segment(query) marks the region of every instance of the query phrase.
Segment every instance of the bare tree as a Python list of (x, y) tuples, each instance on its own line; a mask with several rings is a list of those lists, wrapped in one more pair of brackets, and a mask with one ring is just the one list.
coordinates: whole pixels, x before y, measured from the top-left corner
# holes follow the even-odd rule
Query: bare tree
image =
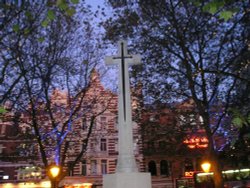
[[(213, 140), (215, 134), (222, 130), (227, 126), (231, 126), (229, 123), (222, 126), (233, 96), (237, 84), (240, 80), (249, 83), (249, 79), (241, 72), (249, 67), (249, 63), (244, 63), (238, 64), (230, 59), (239, 55), (241, 50), (246, 46), (245, 26), (242, 22), (249, 14), (249, 9), (245, 8), (250, 5), (248, 1), (235, 2), (233, 4), (225, 4), (213, 14), (202, 11), (206, 8), (207, 3), (206, 1), (197, 5), (193, 2), (189, 1), (175, 0), (169, 0), (165, 1), (152, 1), (148, 4), (143, 1), (118, 1), (120, 2), (108, 1), (114, 7), (114, 16), (103, 25), (106, 29), (106, 39), (113, 41), (120, 37), (126, 38), (132, 41), (136, 50), (144, 56), (144, 64), (141, 76), (141, 81), (144, 85), (146, 95), (145, 100), (168, 102), (192, 98), (196, 107), (204, 122), (203, 127), (206, 131), (207, 136), (209, 140), (209, 145), (207, 155), (211, 161), (215, 175), (215, 187), (223, 187), (223, 182), (220, 163), (218, 157), (218, 153)], [(238, 6), (239, 10), (234, 17), (225, 21), (218, 16), (222, 10)], [(213, 113), (214, 107), (219, 104), (224, 104), (219, 105), (221, 109), (220, 113)]]
[[(23, 127), (23, 133), (29, 135), (30, 139), (35, 140), (37, 149), (45, 169), (53, 163), (61, 166), (63, 170), (59, 177), (60, 180), (71, 171), (74, 167), (82, 158), (86, 151), (88, 140), (91, 134), (96, 118), (106, 110), (109, 104), (109, 98), (100, 94), (101, 91), (89, 91), (89, 87), (94, 83), (96, 78), (93, 74), (93, 69), (97, 67), (101, 57), (100, 48), (98, 44), (98, 35), (95, 34), (90, 22), (92, 14), (83, 4), (75, 9), (76, 13), (74, 15), (65, 15), (65, 11), (70, 14), (70, 7), (61, 6), (43, 3), (39, 3), (15, 5), (6, 5), (6, 7), (1, 7), (1, 14), (3, 13), (2, 22), (0, 26), (0, 34), (1, 40), (0, 44), (1, 64), (0, 69), (1, 73), (0, 80), (1, 104), (8, 102), (11, 110), (19, 112), (18, 126)], [(71, 141), (79, 144), (73, 155), (70, 146)], [(82, 130), (83, 118), (87, 123), (87, 127), (84, 133)], [(27, 153), (30, 148), (23, 148)]]

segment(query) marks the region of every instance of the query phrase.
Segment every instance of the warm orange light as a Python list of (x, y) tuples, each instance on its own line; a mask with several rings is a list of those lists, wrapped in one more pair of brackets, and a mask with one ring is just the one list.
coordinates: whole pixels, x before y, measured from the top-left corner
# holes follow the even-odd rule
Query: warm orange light
[(194, 149), (195, 147), (195, 145), (188, 145), (189, 148)]
[(83, 187), (86, 188), (91, 188), (92, 187), (92, 183), (83, 183)]
[(201, 164), (202, 170), (207, 173), (210, 171), (211, 165), (209, 162), (205, 162)]
[(53, 167), (52, 165), (49, 169), (49, 172), (53, 179), (54, 178), (55, 178), (59, 175), (60, 171), (60, 167), (55, 165)]
[(198, 138), (200, 137), (195, 137), (191, 138), (188, 139), (187, 137), (183, 142), (183, 143), (187, 144), (188, 147), (192, 149), (199, 148), (207, 148), (208, 146), (208, 139), (204, 137)]
[(93, 184), (91, 183), (84, 183), (80, 184), (75, 184), (67, 186), (64, 187), (66, 188), (91, 188)]
[(193, 177), (194, 173), (194, 171), (186, 171), (185, 173), (185, 177)]

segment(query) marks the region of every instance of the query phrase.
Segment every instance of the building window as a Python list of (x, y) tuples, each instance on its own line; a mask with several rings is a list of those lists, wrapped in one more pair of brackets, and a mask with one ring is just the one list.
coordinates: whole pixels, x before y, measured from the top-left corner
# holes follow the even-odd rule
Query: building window
[(41, 179), (42, 177), (42, 169), (39, 167), (32, 166), (30, 167), (22, 167), (18, 169), (17, 175), (17, 179), (20, 180), (32, 180)]
[(82, 130), (86, 130), (87, 128), (87, 123), (86, 118), (83, 118), (82, 121)]
[(197, 125), (196, 124), (195, 114), (190, 114), (189, 117), (190, 124), (193, 126)]
[(107, 118), (105, 117), (101, 117), (100, 119), (102, 124), (106, 123)]
[(90, 142), (89, 148), (91, 152), (94, 152), (96, 149), (96, 140), (95, 139), (91, 139)]
[(161, 150), (165, 150), (166, 148), (166, 142), (164, 141), (160, 141), (159, 144), (159, 149)]
[(4, 136), (6, 131), (6, 125), (4, 124), (3, 123), (0, 127), (0, 131), (1, 129), (0, 134), (0, 135)]
[(116, 147), (114, 147), (116, 152), (118, 152), (119, 148), (118, 150), (118, 140), (115, 140), (115, 144), (114, 142), (115, 146)]
[(169, 166), (167, 161), (166, 160), (162, 160), (160, 163), (160, 174), (163, 175), (169, 176)]
[(148, 150), (150, 151), (154, 151), (155, 150), (154, 143), (155, 142), (152, 141), (148, 142)]
[(69, 173), (68, 175), (70, 176), (74, 176), (74, 172), (73, 161), (69, 161), (68, 163)]
[(73, 154), (75, 153), (75, 143), (71, 141), (68, 143), (68, 153), (72, 155)]
[(6, 125), (2, 124), (1, 128), (2, 126), (0, 134), (3, 135), (5, 135), (6, 129)]
[(101, 170), (102, 174), (107, 174), (107, 160), (101, 160)]
[(198, 171), (202, 171), (201, 165), (202, 163), (202, 159), (203, 158), (200, 157), (196, 158), (196, 169), (194, 170)]
[(81, 171), (81, 175), (86, 176), (87, 174), (87, 169), (86, 160), (83, 160), (82, 162)]
[(96, 175), (97, 173), (97, 161), (95, 160), (91, 160), (91, 173), (92, 175)]
[(185, 172), (194, 171), (194, 169), (193, 164), (191, 159), (185, 159)]
[(2, 145), (4, 144), (0, 144), (0, 154), (4, 153), (3, 152), (3, 149), (6, 148)]
[(101, 139), (101, 143), (100, 148), (101, 151), (107, 151), (107, 144), (106, 139)]
[(148, 164), (148, 170), (151, 174), (152, 176), (156, 176), (157, 174), (157, 170), (155, 161), (150, 161)]

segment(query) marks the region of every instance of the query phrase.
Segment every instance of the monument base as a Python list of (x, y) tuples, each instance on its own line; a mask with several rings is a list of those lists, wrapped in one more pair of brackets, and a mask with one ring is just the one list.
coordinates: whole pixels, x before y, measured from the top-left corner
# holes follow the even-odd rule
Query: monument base
[(145, 173), (133, 172), (127, 173), (123, 172), (119, 172), (119, 173), (112, 174), (108, 174), (103, 176), (103, 187), (106, 188), (152, 188), (151, 177), (150, 173)]

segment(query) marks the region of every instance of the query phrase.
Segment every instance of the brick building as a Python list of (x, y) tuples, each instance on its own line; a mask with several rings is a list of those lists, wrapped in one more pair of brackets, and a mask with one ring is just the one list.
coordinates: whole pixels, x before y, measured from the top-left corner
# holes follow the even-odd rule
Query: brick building
[[(192, 172), (200, 170), (200, 162), (207, 146), (207, 140), (203, 130), (199, 127), (202, 121), (194, 111), (192, 102), (188, 101), (174, 106), (159, 105), (143, 106), (140, 99), (141, 96), (140, 89), (132, 89), (133, 97), (132, 96), (133, 119), (134, 150), (139, 171), (144, 172), (151, 172), (152, 176), (153, 186), (158, 188), (165, 187), (174, 187), (176, 178), (192, 176)], [(102, 186), (102, 175), (115, 172), (116, 163), (118, 152), (117, 123), (117, 95), (105, 89), (101, 83), (98, 72), (93, 71), (91, 77), (90, 85), (86, 91), (83, 103), (83, 106), (78, 115), (79, 117), (74, 123), (67, 136), (67, 153), (63, 155), (66, 146), (62, 147), (61, 154), (67, 164), (70, 165), (81, 151), (84, 138), (85, 139), (91, 124), (93, 127), (86, 152), (72, 169), (68, 172), (68, 176), (61, 182), (64, 185), (80, 182), (90, 182), (97, 186)], [(38, 182), (47, 177), (46, 176), (43, 163), (38, 151), (39, 147), (35, 141), (33, 131), (29, 125), (31, 121), (29, 114), (25, 111), (19, 112), (10, 112), (4, 114), (0, 119), (0, 183), (9, 182), (26, 182), (33, 181)], [(42, 125), (40, 131), (55, 132), (55, 129), (51, 128), (47, 115), (43, 110), (45, 108), (42, 102), (37, 107), (41, 109), (38, 124)], [(53, 105), (58, 106), (70, 103), (66, 93), (55, 89), (51, 96)], [(55, 119), (59, 122), (68, 114), (57, 109)], [(56, 149), (50, 147), (50, 142), (45, 146), (48, 153)], [(91, 122), (91, 118), (94, 112), (98, 112), (94, 122)], [(51, 152), (49, 163), (54, 161), (55, 155)], [(196, 125), (196, 131), (189, 129), (190, 124)], [(59, 124), (56, 130), (63, 126)], [(104, 111), (103, 106), (106, 107)]]
[[(91, 75), (91, 80), (88, 89), (84, 92), (83, 105), (78, 116), (66, 137), (67, 146), (67, 152), (65, 155), (65, 162), (69, 166), (81, 151), (83, 142), (89, 132), (89, 127), (93, 126), (92, 132), (88, 140), (88, 146), (86, 151), (77, 164), (68, 172), (68, 176), (80, 177), (80, 179), (84, 176), (86, 181), (90, 181), (96, 185), (102, 184), (102, 174), (115, 173), (116, 162), (118, 153), (117, 122), (117, 95), (106, 89), (102, 86), (98, 73), (94, 70)], [(31, 117), (28, 111), (16, 112), (8, 112), (1, 116), (0, 121), (0, 182), (9, 182), (38, 181), (46, 177), (45, 171), (43, 167), (42, 159), (39, 154), (39, 147), (35, 141), (33, 131), (30, 125), (31, 121)], [(39, 114), (38, 125), (43, 125), (38, 129), (45, 132), (43, 134), (47, 139), (48, 133), (56, 133), (63, 125), (62, 120), (68, 116), (70, 112), (60, 112), (60, 106), (69, 103), (68, 98), (66, 93), (58, 90), (54, 90), (51, 96), (52, 105), (57, 107), (55, 114), (54, 112), (55, 119), (58, 123), (58, 127), (52, 128), (49, 122), (48, 114), (44, 111), (45, 106), (42, 102), (38, 102), (37, 111)], [(139, 171), (145, 171), (141, 145), (141, 138), (138, 132), (138, 125), (133, 122), (134, 144), (134, 150)], [(51, 152), (48, 162), (53, 163), (56, 156), (52, 151), (56, 149), (49, 145), (54, 143), (53, 136), (51, 136), (50, 143), (46, 142), (44, 147), (46, 152)], [(62, 156), (66, 147), (63, 146), (60, 152)], [(66, 177), (64, 184), (72, 181)], [(137, 106), (136, 99), (133, 102), (133, 107)], [(92, 121), (93, 114), (95, 114), (95, 119)], [(76, 182), (80, 180), (76, 178)]]

